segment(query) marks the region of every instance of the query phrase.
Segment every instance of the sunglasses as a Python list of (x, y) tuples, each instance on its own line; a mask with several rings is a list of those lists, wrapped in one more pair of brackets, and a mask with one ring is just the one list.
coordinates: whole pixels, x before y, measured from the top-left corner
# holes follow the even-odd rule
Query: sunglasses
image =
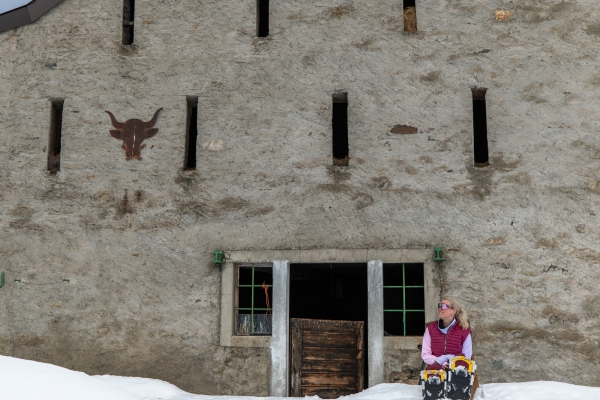
[(438, 309), (447, 310), (445, 309), (450, 309), (453, 308), (449, 305), (444, 303), (438, 303)]

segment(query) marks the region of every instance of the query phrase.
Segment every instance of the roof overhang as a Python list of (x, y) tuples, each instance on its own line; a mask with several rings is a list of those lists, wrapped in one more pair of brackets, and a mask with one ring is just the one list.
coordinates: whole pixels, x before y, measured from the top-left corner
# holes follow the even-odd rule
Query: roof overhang
[(0, 6), (0, 32), (4, 32), (35, 21), (48, 11), (60, 3), (63, 0), (2, 0), (2, 4)]
[(27, 5), (28, 4), (32, 2), (32, 0), (4, 0), (0, 5), (0, 15), (5, 13)]

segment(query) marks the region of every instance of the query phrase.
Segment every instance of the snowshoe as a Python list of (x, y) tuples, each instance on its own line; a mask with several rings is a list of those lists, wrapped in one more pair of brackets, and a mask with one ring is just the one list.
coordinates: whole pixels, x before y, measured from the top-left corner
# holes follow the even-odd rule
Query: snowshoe
[(470, 400), (475, 376), (476, 365), (475, 362), (465, 357), (460, 356), (458, 357), (453, 357), (449, 362), (446, 386), (446, 397), (453, 400)]
[(422, 394), (424, 400), (436, 400), (445, 398), (446, 388), (446, 371), (442, 370), (423, 370), (420, 374), (419, 384), (422, 388)]

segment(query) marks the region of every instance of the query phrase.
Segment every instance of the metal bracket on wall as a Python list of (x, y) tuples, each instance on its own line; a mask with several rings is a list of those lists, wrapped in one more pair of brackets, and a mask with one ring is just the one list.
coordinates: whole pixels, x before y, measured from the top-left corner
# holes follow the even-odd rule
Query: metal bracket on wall
[(221, 250), (214, 250), (213, 253), (215, 257), (215, 258), (212, 262), (215, 264), (220, 265), (224, 263), (225, 263), (225, 252)]
[(5, 284), (5, 272), (1, 272), (0, 275), (0, 288), (2, 288)]
[(444, 257), (443, 259), (442, 254), (443, 250), (442, 247), (435, 247), (434, 250), (434, 254), (433, 261), (437, 262), (441, 262), (444, 261)]

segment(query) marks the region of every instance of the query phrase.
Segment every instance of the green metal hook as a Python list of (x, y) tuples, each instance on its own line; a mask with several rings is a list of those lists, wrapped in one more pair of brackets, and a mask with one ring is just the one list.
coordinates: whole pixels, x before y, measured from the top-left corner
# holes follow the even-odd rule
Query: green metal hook
[(0, 288), (2, 288), (5, 284), (5, 272), (1, 272), (0, 275)]
[(215, 255), (215, 259), (212, 262), (216, 264), (222, 264), (226, 261), (224, 261), (225, 255), (224, 251), (220, 250), (214, 250), (213, 253)]
[(433, 261), (437, 262), (441, 262), (445, 260), (444, 259), (442, 256), (442, 251), (443, 251), (442, 247), (435, 247), (434, 250), (434, 256)]

